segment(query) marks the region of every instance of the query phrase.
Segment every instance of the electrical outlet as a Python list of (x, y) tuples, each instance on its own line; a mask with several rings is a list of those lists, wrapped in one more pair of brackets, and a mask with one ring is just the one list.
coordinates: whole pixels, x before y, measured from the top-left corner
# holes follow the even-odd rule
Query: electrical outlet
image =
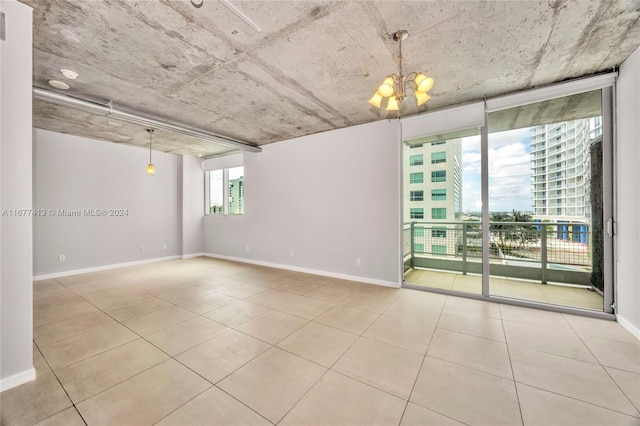
[(167, 244), (165, 243), (162, 244), (162, 249), (167, 249)]
[(294, 252), (293, 250), (289, 250), (289, 256), (292, 257), (294, 256)]
[(66, 257), (63, 253), (62, 255), (59, 255), (59, 262), (64, 262), (66, 261)]
[(356, 258), (355, 260), (355, 264), (359, 266), (360, 264), (361, 266), (361, 260), (360, 258)]

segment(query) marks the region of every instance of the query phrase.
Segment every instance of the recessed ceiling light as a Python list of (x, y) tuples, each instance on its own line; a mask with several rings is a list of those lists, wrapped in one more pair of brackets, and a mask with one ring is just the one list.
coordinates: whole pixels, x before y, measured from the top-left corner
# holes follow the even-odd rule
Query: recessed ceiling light
[(57, 80), (49, 80), (48, 83), (51, 86), (55, 88), (63, 90), (67, 90), (69, 89), (69, 85), (61, 81)]
[(203, 0), (191, 0), (192, 5), (197, 8), (198, 8), (202, 7), (203, 3)]
[(77, 79), (79, 76), (80, 75), (76, 72), (72, 70), (66, 69), (60, 69), (61, 72), (65, 78), (73, 80)]

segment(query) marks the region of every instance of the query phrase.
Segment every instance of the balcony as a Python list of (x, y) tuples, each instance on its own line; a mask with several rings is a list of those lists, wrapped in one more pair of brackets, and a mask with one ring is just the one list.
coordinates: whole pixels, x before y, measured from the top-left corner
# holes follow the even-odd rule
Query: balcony
[[(576, 292), (585, 295), (585, 301), (577, 306), (602, 310), (602, 295), (594, 290), (591, 283), (591, 226), (584, 223), (545, 222), (489, 222), (490, 242), (489, 246), (490, 270), (490, 281), (497, 283), (492, 289), (492, 293), (500, 287), (508, 297), (518, 297), (513, 291), (517, 287), (522, 295), (537, 293), (541, 289), (555, 294)], [(413, 222), (404, 224), (404, 246), (405, 282), (429, 285), (433, 283), (436, 275), (450, 274), (449, 282), (458, 281), (475, 284), (475, 293), (481, 293), (481, 287), (477, 286), (482, 270), (482, 232), (480, 222)], [(541, 301), (563, 304), (559, 297), (555, 302), (546, 299)], [(550, 286), (559, 287), (563, 290), (549, 290)], [(512, 284), (510, 291), (505, 286), (507, 281)], [(463, 278), (457, 276), (475, 276), (475, 278)]]

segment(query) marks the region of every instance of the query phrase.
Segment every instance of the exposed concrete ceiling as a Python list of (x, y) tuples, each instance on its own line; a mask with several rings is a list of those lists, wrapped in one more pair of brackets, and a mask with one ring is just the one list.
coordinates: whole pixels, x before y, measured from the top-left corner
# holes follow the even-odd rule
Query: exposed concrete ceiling
[[(164, 0), (152, 1), (20, 0), (34, 8), (34, 86), (54, 90), (46, 83), (53, 78), (66, 81), (71, 87), (65, 94), (102, 103), (109, 101), (122, 108), (260, 145), (295, 137), (382, 119), (388, 116), (366, 102), (387, 74), (397, 73), (398, 44), (388, 35), (403, 28), (411, 33), (403, 44), (404, 71), (423, 71), (435, 78), (431, 101), (419, 108), (407, 101), (403, 106), (404, 116), (605, 71), (623, 62), (640, 44), (640, 1), (430, 1), (229, 1), (261, 28), (258, 33), (218, 0), (205, 0), (202, 8), (194, 8), (189, 1)], [(38, 100), (34, 101), (34, 127), (121, 143), (148, 146), (148, 136), (142, 127)], [(182, 154), (206, 156), (226, 152), (230, 148), (169, 132), (156, 132), (153, 149)], [(76, 80), (63, 80), (60, 68), (74, 69), (81, 76)]]

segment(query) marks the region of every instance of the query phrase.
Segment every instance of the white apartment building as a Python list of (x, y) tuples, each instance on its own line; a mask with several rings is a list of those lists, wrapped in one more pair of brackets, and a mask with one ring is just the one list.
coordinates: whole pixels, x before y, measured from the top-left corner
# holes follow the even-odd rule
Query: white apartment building
[(415, 222), (413, 235), (414, 239), (413, 250), (418, 253), (449, 255), (455, 254), (457, 236), (456, 225), (452, 223), (461, 219), (462, 209), (461, 139), (444, 140), (426, 141), (415, 140), (408, 143), (403, 150), (404, 165), (403, 170), (404, 211), (403, 215), (404, 223)]

